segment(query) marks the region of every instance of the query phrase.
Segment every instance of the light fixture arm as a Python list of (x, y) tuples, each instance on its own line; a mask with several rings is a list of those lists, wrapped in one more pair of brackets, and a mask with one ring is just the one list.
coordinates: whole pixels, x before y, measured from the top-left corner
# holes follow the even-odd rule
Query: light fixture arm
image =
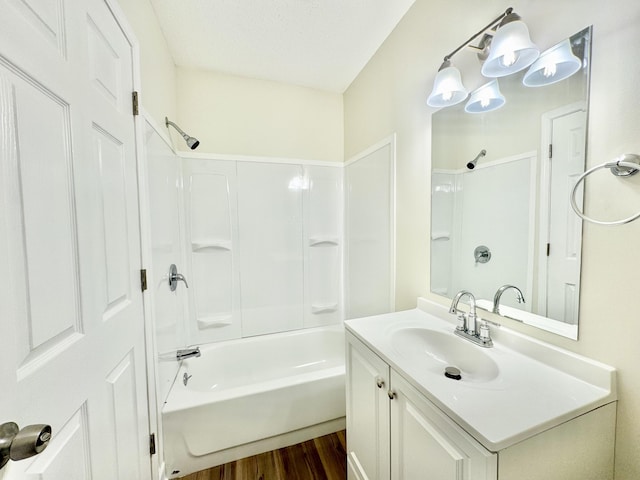
[(504, 18), (513, 13), (513, 8), (509, 7), (499, 16), (493, 20), (482, 29), (469, 38), (468, 40), (459, 46), (449, 54), (444, 57), (444, 62), (448, 62), (454, 55), (464, 48), (467, 47), (473, 48), (479, 50), (483, 50), (483, 47), (477, 47), (470, 45), (476, 38), (485, 33), (500, 23)]

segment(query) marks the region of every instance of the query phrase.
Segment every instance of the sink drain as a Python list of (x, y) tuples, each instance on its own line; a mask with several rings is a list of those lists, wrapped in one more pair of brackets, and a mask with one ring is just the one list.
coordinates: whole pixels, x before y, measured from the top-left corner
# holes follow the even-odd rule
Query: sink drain
[(448, 378), (456, 380), (461, 380), (462, 376), (461, 377), (461, 372), (458, 368), (451, 366), (447, 366), (444, 371), (444, 375)]

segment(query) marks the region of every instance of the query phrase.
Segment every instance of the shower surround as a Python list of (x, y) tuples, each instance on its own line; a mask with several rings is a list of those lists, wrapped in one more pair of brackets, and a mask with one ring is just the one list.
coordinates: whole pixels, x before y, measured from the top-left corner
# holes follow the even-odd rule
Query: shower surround
[[(174, 470), (188, 472), (344, 429), (343, 288), (343, 166), (339, 164), (253, 158), (244, 159), (195, 154), (183, 159), (177, 156), (157, 129), (147, 124), (146, 173), (152, 265), (150, 284), (154, 307), (158, 387), (157, 402), (164, 429), (161, 449), (165, 452), (169, 477)], [(189, 345), (200, 345), (203, 357), (177, 363), (175, 351)], [(189, 283), (180, 283), (174, 293), (169, 290), (167, 276), (169, 264), (175, 264)], [(247, 422), (249, 414), (253, 421), (239, 432), (233, 427)], [(183, 384), (183, 374), (193, 375), (188, 386)]]
[(185, 269), (194, 286), (189, 292), (188, 342), (198, 344), (338, 323), (342, 318), (342, 213), (342, 169), (332, 166), (286, 163), (188, 158), (183, 161), (186, 262)]

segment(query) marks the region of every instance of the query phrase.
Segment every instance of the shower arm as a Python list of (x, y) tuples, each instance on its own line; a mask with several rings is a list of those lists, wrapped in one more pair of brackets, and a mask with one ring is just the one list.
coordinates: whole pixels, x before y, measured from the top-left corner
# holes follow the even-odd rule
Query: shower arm
[(168, 119), (168, 117), (165, 117), (165, 124), (167, 128), (170, 126), (174, 127), (179, 133), (185, 141), (189, 147), (189, 148), (193, 150), (198, 147), (199, 143), (200, 143), (198, 139), (187, 134), (176, 124)]
[(165, 125), (168, 127), (170, 125), (174, 127), (181, 135), (186, 140), (189, 136), (176, 124), (168, 119), (168, 117), (165, 117)]

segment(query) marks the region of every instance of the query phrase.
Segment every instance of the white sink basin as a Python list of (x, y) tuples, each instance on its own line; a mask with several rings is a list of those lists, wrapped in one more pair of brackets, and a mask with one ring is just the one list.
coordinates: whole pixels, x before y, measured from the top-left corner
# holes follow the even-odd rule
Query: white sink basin
[(444, 375), (445, 368), (449, 366), (455, 367), (461, 371), (461, 381), (478, 382), (485, 382), (495, 379), (498, 375), (498, 365), (487, 353), (477, 346), (452, 334), (442, 332), (426, 328), (400, 328), (391, 334), (391, 345), (399, 354), (412, 361), (418, 363), (430, 372), (439, 375)]
[[(353, 335), (374, 350), (382, 360), (411, 383), (414, 387), (491, 451), (498, 451), (610, 402), (616, 400), (615, 369), (560, 348), (531, 338), (508, 329), (491, 327), (494, 347), (483, 348), (454, 334), (455, 317), (447, 313), (447, 308), (420, 300), (418, 309), (345, 321), (347, 334)], [(461, 369), (461, 380), (446, 378), (444, 370), (448, 365)]]

